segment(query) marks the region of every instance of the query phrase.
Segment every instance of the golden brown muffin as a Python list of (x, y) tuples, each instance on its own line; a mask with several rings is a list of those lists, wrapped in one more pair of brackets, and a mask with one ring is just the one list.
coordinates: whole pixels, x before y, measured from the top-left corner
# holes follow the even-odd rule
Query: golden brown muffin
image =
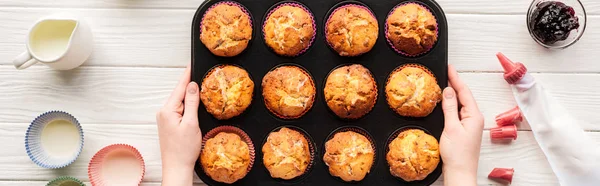
[(304, 70), (296, 66), (281, 66), (267, 73), (264, 77), (262, 83), (264, 101), (269, 111), (281, 118), (286, 119), (295, 119), (304, 115), (312, 106), (314, 101), (316, 90), (312, 77)]
[(324, 161), (329, 168), (329, 172), (333, 176), (339, 177), (343, 180), (348, 182), (353, 181), (360, 181), (369, 173), (374, 160), (375, 152), (369, 139), (361, 134), (351, 131), (350, 131), (336, 133), (333, 138), (327, 141), (325, 145), (326, 151), (324, 155)]
[(387, 28), (386, 36), (388, 40), (396, 50), (411, 55), (417, 55), (426, 52), (431, 49), (438, 39), (438, 28), (436, 19), (429, 10), (422, 6), (415, 3), (410, 3), (396, 7), (386, 20)]
[(311, 154), (307, 139), (298, 131), (283, 127), (279, 131), (270, 133), (262, 149), (263, 155), (263, 162), (273, 178), (279, 178), (287, 180), (292, 179), (304, 174), (311, 162)]
[(311, 14), (299, 4), (286, 4), (275, 9), (269, 16), (265, 22), (263, 30), (264, 30), (265, 40), (266, 44), (277, 54), (285, 56), (295, 56), (302, 53), (304, 51), (310, 46), (311, 42), (315, 35), (314, 20)]
[(430, 114), (441, 100), (441, 90), (435, 78), (430, 71), (420, 65), (412, 64), (410, 65), (406, 65), (396, 69), (390, 75), (387, 83), (385, 89), (388, 104), (394, 111), (403, 116), (416, 117), (424, 117)]
[(437, 140), (432, 136), (419, 129), (410, 129), (400, 133), (389, 145), (389, 151), (386, 156), (386, 159), (390, 167), (390, 171), (393, 176), (399, 177), (406, 181), (415, 181), (424, 179), (437, 168), (440, 159), (439, 146)]
[(205, 46), (215, 55), (225, 57), (231, 57), (239, 54), (244, 51), (252, 37), (252, 25), (250, 16), (242, 10), (242, 7), (232, 2), (222, 3), (213, 6), (205, 13), (201, 23), (201, 28), (200, 39)]
[(354, 119), (362, 117), (370, 111), (376, 103), (377, 95), (377, 85), (370, 71), (366, 68), (358, 64), (340, 67), (332, 71), (328, 76), (324, 90), (325, 99), (329, 108), (339, 117), (349, 119)]
[(330, 46), (342, 56), (358, 56), (371, 50), (375, 44), (378, 37), (378, 31), (379, 29), (377, 20), (368, 8), (362, 6), (351, 4), (353, 5), (346, 5), (336, 9), (329, 18), (325, 26), (326, 39)]
[(212, 69), (204, 79), (201, 86), (200, 97), (207, 111), (213, 115), (217, 119), (222, 120), (229, 119), (239, 115), (244, 112), (251, 103), (254, 89), (254, 84), (246, 71), (239, 67), (231, 65), (222, 65)]
[(200, 158), (200, 162), (206, 174), (214, 180), (216, 181), (230, 184), (235, 182), (240, 179), (244, 178), (248, 172), (251, 159), (249, 148), (247, 144), (236, 134), (224, 132), (220, 132), (215, 137), (208, 139), (204, 145)]

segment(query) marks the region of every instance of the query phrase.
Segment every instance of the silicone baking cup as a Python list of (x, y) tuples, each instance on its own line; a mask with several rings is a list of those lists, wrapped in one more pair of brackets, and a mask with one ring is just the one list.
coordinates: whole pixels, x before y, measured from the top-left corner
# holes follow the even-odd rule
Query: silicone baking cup
[[(66, 167), (75, 161), (78, 157), (82, 150), (84, 142), (84, 135), (80, 124), (74, 116), (62, 111), (50, 111), (42, 114), (33, 120), (27, 130), (25, 137), (25, 149), (30, 159), (36, 164), (41, 167), (55, 169)], [(64, 120), (74, 125), (78, 129), (79, 135), (79, 145), (75, 152), (69, 156), (58, 157), (50, 155), (42, 146), (42, 133), (45, 127), (51, 122), (57, 120)]]
[[(283, 1), (283, 2), (275, 4), (273, 8), (271, 8), (271, 9), (267, 15), (264, 20), (264, 23), (262, 28), (263, 38), (266, 40), (267, 36), (266, 37), (265, 27), (267, 24), (267, 22), (273, 13), (280, 8), (286, 6), (290, 6), (300, 8), (302, 9), (309, 14), (312, 22), (313, 32), (313, 33), (310, 40), (308, 45), (302, 50), (296, 54), (287, 57), (296, 57), (306, 52), (312, 45), (315, 39), (316, 35), (316, 22), (314, 18), (314, 14), (304, 5), (298, 2), (292, 1)], [(267, 45), (270, 49), (270, 46)], [(266, 45), (266, 41), (265, 42)]]
[(85, 186), (85, 184), (79, 180), (75, 178), (67, 176), (62, 176), (51, 180), (48, 184), (47, 182), (46, 186), (61, 186), (65, 185), (72, 186), (78, 185), (81, 186)]
[[(386, 40), (391, 48), (398, 53), (405, 56), (410, 57), (418, 57), (427, 53), (433, 49), (437, 43), (439, 38), (439, 24), (435, 15), (429, 8), (419, 3), (415, 2), (405, 2), (397, 5), (393, 8), (391, 10), (388, 14), (386, 18), (385, 27), (385, 36)], [(435, 42), (431, 47), (420, 53), (416, 54), (409, 54), (405, 52), (402, 51), (394, 46), (392, 41), (389, 38), (387, 32), (388, 34), (388, 20), (389, 18), (396, 9), (402, 6), (408, 5), (411, 4), (419, 6), (426, 10), (434, 16), (436, 20), (436, 38), (437, 38)]]
[(102, 170), (104, 165), (105, 165), (105, 161), (109, 160), (109, 156), (113, 153), (123, 153), (128, 155), (134, 158), (139, 162), (140, 166), (140, 172), (139, 176), (135, 178), (130, 178), (137, 180), (138, 186), (141, 182), (145, 174), (145, 164), (144, 160), (142, 156), (136, 148), (130, 145), (126, 144), (113, 144), (103, 148), (94, 155), (90, 161), (88, 167), (88, 176), (92, 186), (108, 186), (110, 185), (104, 177)]

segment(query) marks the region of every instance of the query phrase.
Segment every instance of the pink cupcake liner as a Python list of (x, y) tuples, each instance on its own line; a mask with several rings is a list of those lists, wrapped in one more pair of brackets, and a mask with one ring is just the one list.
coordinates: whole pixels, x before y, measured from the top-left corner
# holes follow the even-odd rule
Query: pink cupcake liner
[(269, 17), (278, 9), (284, 6), (291, 6), (300, 8), (309, 13), (310, 16), (312, 21), (313, 30), (314, 30), (310, 41), (308, 46), (301, 51), (297, 54), (292, 56), (287, 56), (290, 57), (296, 57), (306, 52), (312, 45), (316, 37), (317, 28), (316, 27), (316, 22), (314, 16), (314, 14), (304, 5), (298, 2), (286, 2), (278, 5), (270, 10), (270, 11), (265, 18), (262, 29), (263, 37), (266, 41), (266, 33), (264, 29), (264, 28), (267, 23)]
[[(243, 12), (248, 15), (249, 19), (250, 26), (252, 29), (253, 25), (253, 21), (252, 16), (246, 7), (239, 3), (234, 1), (221, 1), (210, 6), (203, 14), (202, 19), (200, 23), (200, 27), (199, 31), (201, 36), (202, 30), (202, 26), (205, 20), (205, 19), (207, 12), (208, 12), (215, 7), (222, 4), (226, 4), (231, 6), (235, 6), (239, 7), (242, 11)], [(254, 29), (251, 31), (254, 32)]]
[(90, 161), (88, 168), (88, 176), (92, 185), (93, 186), (107, 186), (109, 185), (105, 179), (102, 174), (102, 168), (108, 155), (113, 152), (121, 151), (125, 151), (129, 153), (136, 158), (139, 162), (141, 166), (141, 173), (136, 184), (140, 185), (145, 174), (145, 164), (144, 160), (142, 156), (136, 148), (130, 145), (126, 144), (113, 144), (103, 148), (94, 155)]
[[(251, 139), (242, 129), (232, 126), (224, 125), (226, 126), (221, 126), (214, 128), (211, 130), (206, 134), (204, 136), (202, 140), (202, 144), (201, 153), (204, 149), (204, 145), (209, 139), (213, 138), (218, 134), (222, 132), (232, 133), (237, 135), (248, 145), (248, 149), (250, 154), (250, 160), (247, 172), (250, 172), (253, 166), (255, 159), (255, 149)], [(203, 172), (204, 170), (204, 166), (200, 166), (203, 167)]]
[[(368, 11), (370, 15), (376, 18), (375, 14), (371, 10), (370, 8), (364, 5), (357, 4), (353, 3), (348, 3), (350, 4), (343, 5), (334, 9), (330, 14), (327, 19), (327, 20), (324, 25), (324, 30), (326, 42), (330, 48), (334, 48), (329, 41), (327, 27), (328, 23), (329, 24), (332, 17), (336, 12), (344, 8), (351, 7), (356, 7), (364, 9)], [(364, 54), (363, 52), (362, 54), (356, 55), (358, 56)]]
[(388, 23), (389, 18), (392, 14), (398, 7), (410, 4), (414, 4), (423, 8), (426, 10), (436, 17), (436, 32), (438, 38), (439, 40), (439, 24), (437, 20), (437, 18), (433, 12), (431, 12), (431, 10), (425, 6), (419, 3), (415, 2), (404, 2), (397, 5), (393, 8), (391, 10), (388, 14), (386, 18), (385, 25), (385, 36), (386, 40), (391, 48), (398, 53), (409, 57), (417, 57), (427, 53), (433, 48), (434, 48), (438, 41), (436, 39), (436, 44), (429, 48), (423, 52), (413, 55), (402, 51), (394, 47), (393, 43), (389, 38), (387, 32), (388, 34), (388, 26), (387, 21)]

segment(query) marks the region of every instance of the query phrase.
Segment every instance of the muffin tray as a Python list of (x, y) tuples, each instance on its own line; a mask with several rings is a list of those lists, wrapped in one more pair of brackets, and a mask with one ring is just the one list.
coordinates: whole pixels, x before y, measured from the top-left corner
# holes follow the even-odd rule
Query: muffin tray
[[(319, 1), (303, 0), (295, 1), (305, 5), (314, 15), (317, 31), (315, 40), (306, 52), (296, 57), (285, 57), (275, 54), (265, 43), (262, 31), (263, 22), (270, 9), (283, 2), (276, 0), (235, 0), (246, 8), (251, 15), (253, 30), (252, 39), (244, 52), (234, 57), (219, 57), (212, 54), (200, 41), (200, 22), (205, 11), (212, 5), (223, 0), (206, 0), (198, 9), (193, 19), (191, 37), (192, 55), (192, 80), (200, 84), (206, 73), (213, 67), (220, 64), (231, 64), (240, 66), (247, 70), (255, 85), (252, 103), (243, 114), (228, 120), (218, 120), (206, 111), (203, 104), (200, 104), (198, 116), (203, 134), (218, 126), (229, 125), (238, 127), (247, 133), (252, 140), (256, 150), (254, 165), (246, 177), (230, 185), (259, 185), (264, 186), (287, 185), (387, 185), (391, 186), (414, 185), (430, 185), (438, 179), (442, 172), (442, 161), (438, 166), (427, 178), (421, 181), (407, 182), (391, 175), (386, 160), (387, 144), (391, 135), (396, 134), (399, 129), (412, 128), (423, 129), (439, 141), (444, 125), (444, 119), (440, 102), (429, 116), (422, 118), (403, 117), (394, 112), (387, 104), (384, 89), (389, 75), (395, 68), (404, 64), (415, 63), (427, 66), (434, 74), (441, 89), (447, 86), (448, 32), (447, 22), (443, 11), (434, 0), (364, 0), (360, 2), (354, 1)], [(261, 84), (263, 76), (274, 67), (287, 62), (304, 67), (313, 77), (317, 92), (314, 104), (311, 110), (298, 119), (286, 120), (278, 118), (269, 112), (263, 101)], [(372, 111), (360, 119), (352, 120), (339, 119), (326, 105), (323, 90), (326, 79), (331, 70), (343, 64), (351, 64), (358, 63), (369, 69), (377, 82), (378, 93), (377, 102)], [(357, 57), (342, 57), (329, 47), (324, 36), (324, 24), (331, 10), (349, 3), (364, 4), (372, 10), (376, 17), (379, 25), (379, 35), (375, 45), (371, 51)], [(405, 2), (416, 2), (428, 8), (437, 19), (439, 35), (437, 43), (428, 53), (415, 57), (408, 57), (397, 53), (388, 43), (385, 36), (385, 21), (390, 11), (397, 5)], [(349, 126), (362, 128), (373, 138), (376, 149), (376, 157), (371, 171), (362, 181), (349, 183), (330, 175), (327, 165), (323, 162), (324, 146), (331, 133), (342, 127)], [(316, 147), (314, 161), (310, 170), (298, 178), (291, 180), (273, 179), (263, 164), (261, 149), (269, 133), (282, 126), (294, 126), (306, 132)], [(195, 167), (196, 173), (204, 183), (212, 186), (229, 184), (220, 183), (213, 180), (204, 173), (198, 161)]]

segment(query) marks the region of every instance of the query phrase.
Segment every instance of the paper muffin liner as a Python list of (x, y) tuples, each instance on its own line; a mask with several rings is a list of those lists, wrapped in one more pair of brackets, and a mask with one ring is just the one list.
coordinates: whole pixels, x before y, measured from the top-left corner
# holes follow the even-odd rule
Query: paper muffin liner
[[(205, 20), (206, 14), (208, 12), (217, 6), (222, 4), (226, 4), (231, 6), (235, 6), (239, 7), (242, 11), (243, 12), (248, 15), (249, 19), (250, 27), (253, 27), (252, 16), (252, 15), (246, 7), (239, 3), (234, 1), (221, 1), (210, 6), (204, 13), (202, 19), (200, 23), (200, 29)], [(201, 28), (200, 30), (200, 35), (202, 31), (203, 30)], [(253, 31), (254, 33), (254, 30)]]
[[(312, 22), (313, 29), (313, 33), (311, 38), (307, 47), (306, 47), (298, 53), (294, 55), (290, 56), (284, 55), (281, 56), (294, 57), (296, 57), (300, 55), (305, 53), (312, 45), (313, 44), (316, 37), (317, 28), (316, 27), (316, 21), (312, 12), (308, 7), (303, 4), (299, 2), (293, 1), (288, 1), (280, 3), (270, 10), (264, 20), (262, 29), (263, 37), (266, 41), (266, 36), (265, 27), (267, 23), (268, 20), (275, 11), (284, 6), (290, 6), (297, 7), (302, 9), (310, 15)], [(266, 43), (265, 41), (265, 45), (271, 49)]]
[[(437, 44), (439, 37), (439, 24), (435, 15), (429, 8), (419, 3), (415, 2), (402, 2), (404, 3), (400, 3), (393, 8), (391, 10), (388, 14), (386, 18), (385, 25), (384, 30), (385, 28), (385, 36), (386, 40), (391, 48), (396, 52), (402, 55), (409, 57), (418, 57), (427, 53), (433, 49)], [(396, 9), (402, 6), (409, 5), (409, 4), (413, 4), (421, 7), (426, 10), (433, 15), (436, 20), (436, 36), (437, 38), (433, 46), (420, 53), (416, 54), (409, 54), (405, 52), (402, 51), (394, 46), (392, 41), (389, 38), (387, 32), (388, 34), (388, 25), (387, 23), (389, 18)]]
[[(261, 87), (263, 91), (263, 102), (264, 102), (267, 109), (274, 115), (279, 118), (289, 120), (301, 118), (303, 116), (309, 111), (311, 110), (314, 104), (314, 102), (316, 98), (316, 86), (314, 81), (314, 77), (309, 73), (307, 69), (297, 64), (289, 63), (283, 63), (285, 64), (280, 64), (272, 68), (269, 72), (273, 71), (281, 67), (294, 67), (300, 69), (303, 73), (309, 77), (310, 81), (310, 83), (315, 91), (315, 94), (310, 101), (310, 104), (302, 113), (297, 116), (284, 116), (279, 114), (266, 105), (267, 101), (264, 95), (264, 83), (263, 85), (261, 81)], [(264, 81), (264, 76), (263, 79)]]
[(74, 185), (85, 186), (85, 184), (79, 180), (73, 177), (67, 176), (62, 176), (51, 180), (48, 184), (47, 182), (46, 186), (60, 186), (64, 184)]
[[(209, 12), (214, 8), (219, 5), (223, 4), (227, 4), (227, 5), (239, 7), (242, 11), (244, 13), (248, 16), (250, 26), (252, 29), (252, 31), (251, 36), (254, 37), (253, 19), (252, 15), (248, 9), (240, 3), (239, 2), (226, 0), (227, 1), (224, 1), (218, 2), (212, 5), (203, 13), (202, 18), (199, 25), (199, 36), (203, 35), (202, 34), (202, 27), (206, 17), (207, 12)], [(253, 39), (252, 37), (248, 43), (248, 45), (244, 50), (244, 51), (247, 49), (251, 42), (249, 42)]]
[[(251, 139), (242, 129), (233, 126), (223, 125), (225, 126), (221, 126), (214, 128), (204, 135), (203, 139), (202, 140), (202, 144), (201, 153), (204, 149), (205, 145), (208, 140), (213, 138), (218, 134), (222, 132), (231, 133), (238, 135), (241, 139), (241, 140), (247, 144), (250, 156), (249, 166), (248, 167), (247, 172), (250, 172), (252, 168), (255, 161), (255, 154), (256, 156), (254, 144)], [(203, 171), (204, 171), (204, 167), (202, 166), (201, 166)]]
[[(286, 126), (281, 126), (276, 128), (268, 133), (264, 140), (263, 145), (263, 146), (266, 144), (271, 133), (280, 131), (284, 127), (298, 132), (307, 140), (310, 153), (310, 161), (306, 169), (303, 173), (303, 174), (291, 179), (287, 180), (277, 178), (273, 178), (275, 179), (282, 180), (286, 182), (295, 182), (303, 180), (309, 173), (314, 165), (314, 160), (317, 155), (315, 142), (314, 141), (312, 137), (304, 130), (303, 129), (296, 126), (290, 125), (284, 125)], [(268, 169), (267, 172), (269, 172)]]
[[(407, 125), (409, 126), (404, 126), (395, 130), (388, 138), (386, 142), (386, 156), (390, 149), (389, 146), (393, 140), (395, 140), (398, 136), (401, 133), (412, 129), (424, 131), (427, 134), (433, 136), (428, 130), (422, 127), (414, 125)], [(439, 144), (439, 141), (438, 142)]]
[(126, 144), (113, 144), (105, 147), (98, 151), (91, 159), (88, 166), (88, 175), (90, 182), (93, 186), (107, 186), (108, 184), (105, 179), (102, 175), (102, 168), (106, 160), (107, 155), (113, 152), (118, 151), (126, 151), (136, 158), (139, 162), (141, 167), (141, 173), (137, 181), (138, 185), (141, 184), (143, 178), (145, 174), (145, 163), (143, 158), (139, 151), (134, 147), (130, 145)]
[[(376, 146), (374, 138), (364, 129), (357, 126), (343, 126), (336, 129), (332, 132), (329, 135), (326, 139), (326, 140), (323, 146), (323, 155), (325, 155), (327, 151), (326, 150), (326, 143), (332, 139), (338, 133), (351, 131), (357, 133), (366, 137), (369, 141), (371, 145), (374, 154), (373, 155), (373, 161), (369, 172), (365, 177), (371, 174), (374, 170), (375, 169), (378, 155)], [(326, 164), (328, 163), (325, 163), (328, 168), (330, 166)], [(335, 177), (337, 178), (341, 180), (342, 178)], [(343, 182), (347, 182), (345, 181), (342, 180)]]
[[(334, 9), (328, 16), (326, 21), (324, 25), (324, 29), (325, 37), (326, 42), (330, 48), (335, 50), (333, 46), (329, 41), (327, 27), (329, 24), (332, 17), (336, 12), (344, 8), (351, 7), (355, 7), (363, 9), (367, 11), (376, 21), (377, 19), (375, 15), (371, 9), (365, 5), (358, 4), (356, 3), (350, 2), (350, 3), (343, 5)], [(362, 55), (363, 54), (367, 52), (365, 52), (354, 56), (350, 56), (348, 57), (353, 57)], [(336, 51), (338, 54), (340, 53)]]
[[(203, 76), (201, 84), (199, 86), (201, 91), (202, 87), (202, 86), (207, 78), (218, 68), (220, 68), (228, 66), (232, 66), (237, 67), (245, 71), (252, 82), (253, 83), (254, 83), (254, 79), (253, 81), (252, 77), (248, 71), (243, 67), (237, 64), (217, 64), (209, 69)], [(227, 119), (219, 119), (213, 115), (205, 108), (205, 111), (206, 109), (208, 113), (216, 119), (221, 120), (226, 120), (234, 118), (239, 116), (243, 114), (249, 108), (252, 103), (251, 103), (250, 104), (244, 111), (237, 115)], [(251, 101), (252, 102), (253, 100), (254, 94), (254, 90), (252, 90)], [(205, 105), (204, 105), (205, 107), (207, 106)]]
[[(407, 125), (409, 126), (404, 126), (397, 129), (389, 136), (386, 142), (386, 150), (384, 156), (386, 160), (386, 165), (388, 166), (388, 170), (391, 175), (395, 178), (401, 181), (405, 182), (407, 181), (398, 176), (394, 175), (391, 171), (390, 164), (387, 160), (387, 154), (389, 153), (390, 149), (390, 145), (392, 142), (394, 140), (403, 132), (410, 130), (420, 130), (433, 137), (432, 133), (428, 130), (420, 126), (412, 125)], [(442, 162), (441, 155), (440, 153), (439, 160), (438, 164), (436, 168), (440, 168), (439, 167)], [(422, 180), (409, 181), (412, 182), (419, 182), (424, 180), (428, 178), (426, 178)], [(435, 173), (435, 168), (431, 173), (426, 176), (429, 177), (434, 171)], [(439, 141), (437, 138), (436, 140), (439, 146)], [(439, 154), (439, 150), (438, 148), (438, 152)]]
[[(407, 67), (419, 68), (420, 69), (424, 71), (433, 77), (436, 81), (437, 83), (437, 79), (434, 73), (428, 68), (426, 66), (414, 63), (408, 63), (399, 66), (390, 73), (386, 82), (386, 88), (390, 82), (392, 75), (398, 72)], [(395, 112), (400, 115), (389, 103), (390, 103), (390, 99), (387, 95), (387, 92), (386, 95), (386, 100), (388, 104), (388, 107)], [(409, 117), (415, 117), (413, 116), (406, 116), (402, 115), (400, 116)], [(439, 87), (439, 82), (438, 85)], [(385, 91), (385, 86), (384, 89)]]
[(356, 120), (361, 118), (365, 116), (370, 113), (376, 104), (378, 99), (378, 91), (377, 82), (374, 77), (373, 73), (366, 67), (360, 64), (356, 63), (347, 63), (349, 64), (345, 64), (339, 65), (331, 70), (327, 75), (323, 83), (323, 92), (325, 92), (325, 88), (327, 85), (328, 79), (332, 72), (342, 67), (345, 67), (353, 65), (359, 65), (368, 70), (371, 79), (374, 83), (375, 94), (374, 97), (374, 103), (369, 109), (369, 110), (362, 115), (357, 117), (348, 117), (342, 118), (344, 117), (339, 116), (331, 109), (327, 103), (327, 100), (324, 99), (325, 103), (331, 112), (333, 113), (341, 119), (344, 120)]
[[(55, 169), (66, 167), (72, 163), (77, 159), (81, 152), (83, 147), (84, 141), (84, 136), (82, 128), (80, 124), (77, 119), (70, 114), (62, 111), (51, 111), (44, 113), (34, 119), (29, 126), (25, 135), (25, 146), (26, 152), (29, 157), (33, 162), (39, 166), (44, 168)], [(79, 135), (79, 146), (76, 150), (76, 152), (69, 157), (54, 157), (46, 152), (43, 147), (41, 138), (44, 128), (51, 122), (57, 120), (65, 120), (74, 125), (78, 129)]]

